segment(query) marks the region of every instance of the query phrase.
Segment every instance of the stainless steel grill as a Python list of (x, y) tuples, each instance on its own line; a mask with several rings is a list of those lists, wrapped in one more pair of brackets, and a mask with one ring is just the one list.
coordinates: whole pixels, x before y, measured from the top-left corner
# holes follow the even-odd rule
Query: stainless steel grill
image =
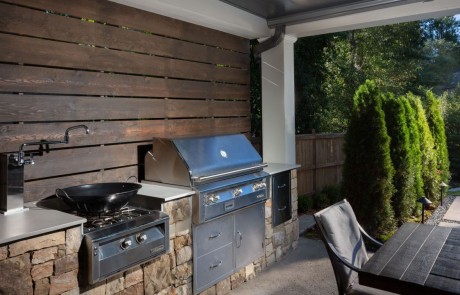
[(265, 223), (265, 203), (267, 196), (268, 174), (263, 171), (262, 159), (243, 134), (174, 139), (156, 138), (153, 142), (153, 149), (145, 156), (145, 180), (190, 187), (196, 192), (193, 198), (193, 266), (194, 270), (193, 281), (194, 294), (201, 292), (263, 255), (264, 251)]
[(163, 183), (191, 187), (198, 193), (193, 201), (193, 215), (194, 223), (198, 224), (267, 199), (267, 180), (268, 174), (263, 171), (264, 165), (260, 156), (243, 134), (228, 135), (172, 139), (158, 138), (154, 139), (152, 150), (147, 153), (145, 159), (145, 177), (147, 181), (159, 182)]

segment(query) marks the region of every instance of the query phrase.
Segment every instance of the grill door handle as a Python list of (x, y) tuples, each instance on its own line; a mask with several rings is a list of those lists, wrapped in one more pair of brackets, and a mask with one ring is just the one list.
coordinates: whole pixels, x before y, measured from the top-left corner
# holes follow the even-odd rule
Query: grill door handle
[(236, 247), (239, 248), (240, 248), (242, 239), (242, 235), (240, 231), (237, 231), (236, 236), (237, 234), (236, 243)]
[(281, 185), (276, 186), (279, 188), (277, 189), (281, 189), (287, 186), (287, 184), (285, 183)]
[(284, 208), (279, 208), (278, 211), (283, 211), (288, 207), (286, 206), (282, 207)]
[(217, 237), (221, 236), (221, 232), (216, 233), (218, 234), (211, 234), (209, 237), (209, 239), (219, 238)]
[(218, 262), (209, 266), (211, 267), (208, 268), (213, 269), (222, 265), (223, 261), (222, 263), (222, 260), (218, 260), (220, 261), (216, 261)]

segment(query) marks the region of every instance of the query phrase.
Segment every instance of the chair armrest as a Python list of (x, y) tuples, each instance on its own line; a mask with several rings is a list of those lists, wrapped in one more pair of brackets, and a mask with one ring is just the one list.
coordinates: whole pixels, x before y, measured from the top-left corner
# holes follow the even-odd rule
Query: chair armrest
[(362, 228), (360, 224), (358, 224), (360, 230), (362, 235), (374, 244), (374, 246), (375, 246), (379, 248), (383, 245), (382, 243), (376, 240), (372, 237)]

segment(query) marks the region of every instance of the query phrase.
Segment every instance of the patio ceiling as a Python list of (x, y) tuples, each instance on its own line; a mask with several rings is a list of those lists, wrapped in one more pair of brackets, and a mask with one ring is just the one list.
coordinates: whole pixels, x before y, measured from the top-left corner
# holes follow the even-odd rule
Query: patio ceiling
[(451, 15), (460, 14), (460, 0), (454, 0), (300, 0), (186, 0), (110, 0), (118, 3), (163, 15), (251, 39), (271, 36), (273, 27), (282, 24), (286, 25), (286, 34), (302, 37), (396, 23)]

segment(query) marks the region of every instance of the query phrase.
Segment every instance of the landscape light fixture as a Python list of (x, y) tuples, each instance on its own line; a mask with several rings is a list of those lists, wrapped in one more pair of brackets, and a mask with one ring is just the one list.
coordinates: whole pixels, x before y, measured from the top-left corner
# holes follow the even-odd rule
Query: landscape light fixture
[(416, 201), (422, 204), (422, 222), (421, 222), (423, 225), (424, 221), (424, 216), (425, 206), (431, 204), (432, 202), (427, 198), (423, 196), (424, 197), (421, 197)]
[(441, 192), (440, 193), (440, 203), (442, 207), (443, 199), (443, 192), (446, 187), (448, 187), (448, 185), (446, 183), (442, 182), (441, 181), (440, 188)]

